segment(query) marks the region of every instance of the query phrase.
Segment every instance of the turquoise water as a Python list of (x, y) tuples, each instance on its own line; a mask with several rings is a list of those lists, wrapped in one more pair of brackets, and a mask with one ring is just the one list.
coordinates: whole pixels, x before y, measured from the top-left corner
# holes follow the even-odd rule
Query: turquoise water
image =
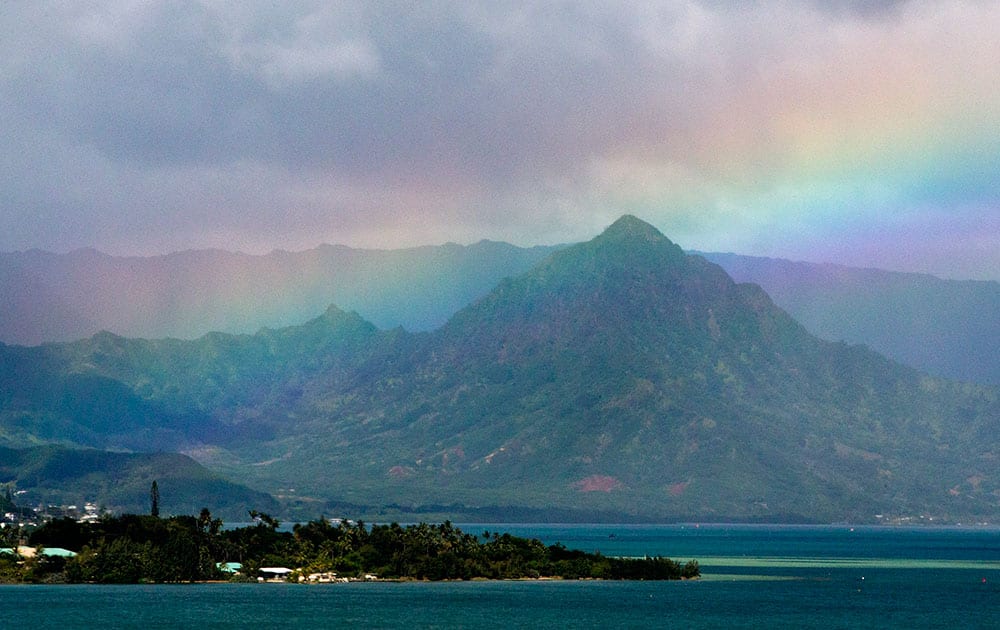
[(700, 560), (705, 578), (694, 582), (548, 582), (366, 583), (325, 585), (221, 584), (138, 586), (0, 586), (0, 627), (48, 627), (171, 628), (335, 627), (348, 624), (366, 628), (426, 627), (455, 628), (535, 627), (855, 628), (859, 627), (1000, 628), (1000, 531), (976, 529), (905, 529), (840, 527), (463, 525), (470, 532), (499, 530), (613, 555), (663, 555)]

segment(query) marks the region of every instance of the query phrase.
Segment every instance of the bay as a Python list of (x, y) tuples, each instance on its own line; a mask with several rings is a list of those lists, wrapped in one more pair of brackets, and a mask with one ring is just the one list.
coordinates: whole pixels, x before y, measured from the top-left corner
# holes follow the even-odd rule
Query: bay
[(471, 628), (524, 627), (573, 628), (644, 627), (743, 628), (854, 628), (858, 627), (963, 628), (1000, 628), (1000, 530), (981, 528), (905, 528), (829, 526), (459, 524), (468, 532), (500, 531), (609, 555), (664, 555), (679, 559), (698, 559), (704, 579), (686, 582), (532, 581), (498, 582), (298, 584), (217, 584), (110, 586), (86, 585), (17, 585), (0, 587), (0, 627), (62, 628), (287, 627), (330, 627), (353, 624), (369, 628)]

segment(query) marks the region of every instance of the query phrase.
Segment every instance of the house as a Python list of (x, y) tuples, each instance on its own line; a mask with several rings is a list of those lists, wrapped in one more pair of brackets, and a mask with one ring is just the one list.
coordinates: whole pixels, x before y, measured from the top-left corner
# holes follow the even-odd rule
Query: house
[[(74, 552), (63, 548), (53, 547), (43, 547), (40, 554), (44, 557), (60, 557), (69, 558), (78, 555)], [(34, 547), (24, 546), (17, 547), (17, 555), (23, 558), (33, 558), (37, 555), (38, 549)], [(15, 553), (11, 547), (0, 548), (0, 553), (9, 554)]]

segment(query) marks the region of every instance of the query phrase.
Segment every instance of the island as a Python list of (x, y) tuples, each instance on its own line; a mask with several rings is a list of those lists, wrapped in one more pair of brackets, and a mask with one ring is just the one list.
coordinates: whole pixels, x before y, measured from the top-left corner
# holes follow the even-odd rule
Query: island
[[(94, 522), (80, 522), (69, 518), (53, 519), (31, 531), (23, 541), (6, 534), (0, 550), (0, 582), (45, 583), (169, 583), (230, 580), (235, 581), (332, 582), (361, 580), (588, 579), (617, 580), (672, 580), (697, 578), (701, 574), (697, 561), (680, 562), (663, 557), (625, 558), (591, 553), (498, 532), (466, 533), (448, 521), (437, 524), (368, 524), (346, 520), (320, 518), (285, 529), (270, 515), (251, 511), (251, 524), (228, 528), (205, 508), (199, 516), (107, 515)], [(58, 549), (61, 553), (46, 553), (46, 549)]]

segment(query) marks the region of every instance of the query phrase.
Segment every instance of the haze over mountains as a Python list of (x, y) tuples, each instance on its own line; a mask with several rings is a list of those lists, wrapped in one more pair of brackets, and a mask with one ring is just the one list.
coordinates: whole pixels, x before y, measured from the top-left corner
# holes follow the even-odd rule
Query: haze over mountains
[[(330, 245), (298, 253), (278, 252), (258, 257), (219, 251), (191, 251), (150, 258), (119, 258), (86, 249), (61, 256), (35, 250), (0, 255), (0, 342), (29, 345), (86, 338), (104, 329), (126, 337), (193, 339), (209, 332), (245, 333), (306, 322), (331, 305), (355, 311), (383, 330), (400, 326), (412, 332), (437, 329), (463, 307), (489, 292), (501, 279), (522, 273), (562, 246), (523, 248), (484, 240), (471, 246), (447, 245), (399, 250), (360, 250)], [(1000, 283), (992, 281), (954, 281), (929, 276), (728, 254), (696, 252), (723, 267), (736, 281), (757, 283), (781, 306), (812, 333), (827, 340), (862, 343), (887, 356), (937, 376), (997, 385), (1000, 379)]]
[(519, 248), (505, 243), (483, 241), (469, 246), (451, 244), (396, 250), (364, 250), (328, 245), (297, 253), (277, 251), (261, 257), (215, 250), (189, 251), (149, 258), (112, 257), (93, 250), (78, 250), (62, 256), (36, 250), (0, 254), (0, 337), (1, 342), (32, 345), (50, 341), (73, 341), (106, 330), (124, 336), (150, 338), (194, 338), (210, 332), (251, 333), (263, 328), (296, 325), (313, 318), (331, 304), (361, 312), (381, 329), (402, 326), (412, 331), (433, 329), (443, 324), (453, 313), (490, 290), (500, 278), (521, 273), (556, 249), (552, 247)]
[(882, 354), (935, 375), (962, 380), (1000, 385), (1000, 283), (993, 281), (966, 281), (946, 280), (928, 275), (853, 268), (829, 264), (816, 264), (730, 254), (702, 253), (707, 259), (720, 265), (738, 282), (752, 282), (761, 286), (776, 302), (809, 330), (821, 338), (866, 344)]
[(1000, 511), (995, 438), (1000, 422), (997, 390), (930, 378), (860, 347), (820, 341), (778, 308), (757, 285), (737, 284), (718, 266), (684, 252), (655, 229), (633, 217), (623, 217), (592, 241), (558, 250), (522, 274), (505, 281), (432, 332), (383, 331), (357, 315), (333, 307), (305, 325), (238, 336), (214, 333), (193, 341), (128, 339), (105, 333), (80, 342), (28, 348), (0, 346), (0, 439), (11, 445), (50, 441), (106, 448), (148, 449), (167, 444), (186, 451), (211, 468), (256, 487), (321, 509), (330, 500), (359, 504), (506, 506), (613, 514), (620, 518), (869, 521), (880, 515), (931, 514), (943, 519), (996, 519)]

